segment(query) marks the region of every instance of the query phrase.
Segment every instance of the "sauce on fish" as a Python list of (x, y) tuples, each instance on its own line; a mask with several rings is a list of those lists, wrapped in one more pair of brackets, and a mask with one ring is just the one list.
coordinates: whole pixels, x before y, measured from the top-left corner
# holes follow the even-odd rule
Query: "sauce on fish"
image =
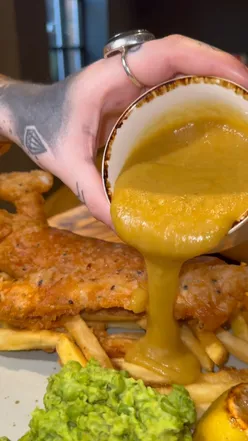
[(155, 129), (151, 128), (140, 137), (127, 160), (116, 182), (111, 207), (112, 220), (120, 238), (141, 252), (144, 257), (147, 269), (149, 297), (147, 309), (148, 321), (146, 335), (127, 353), (126, 360), (164, 375), (168, 383), (175, 383), (187, 384), (196, 380), (200, 372), (200, 367), (196, 358), (183, 344), (180, 338), (180, 328), (173, 315), (174, 302), (178, 291), (179, 272), (183, 263), (189, 259), (208, 252), (215, 248), (234, 223), (248, 209), (248, 126), (241, 114), (235, 113), (233, 109), (208, 108), (207, 104), (189, 111), (177, 111), (172, 118), (158, 121)]

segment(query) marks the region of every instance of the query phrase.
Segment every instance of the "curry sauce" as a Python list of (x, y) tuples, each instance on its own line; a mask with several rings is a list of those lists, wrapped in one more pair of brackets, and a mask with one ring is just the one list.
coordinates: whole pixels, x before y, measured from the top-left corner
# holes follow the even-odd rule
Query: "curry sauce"
[(138, 140), (124, 166), (116, 182), (111, 208), (113, 223), (120, 238), (141, 252), (145, 259), (147, 268), (149, 297), (147, 308), (148, 316), (148, 323), (146, 335), (129, 352), (126, 357), (128, 361), (144, 366), (165, 376), (167, 383), (175, 382), (185, 384), (195, 381), (200, 372), (200, 366), (193, 354), (184, 346), (180, 339), (179, 327), (173, 316), (174, 301), (178, 291), (179, 273), (182, 265), (186, 260), (210, 251), (215, 248), (234, 223), (248, 207), (248, 125), (241, 115), (235, 113), (230, 109), (225, 109), (224, 116), (217, 108), (207, 112), (203, 106), (175, 116), (173, 121), (162, 121)]

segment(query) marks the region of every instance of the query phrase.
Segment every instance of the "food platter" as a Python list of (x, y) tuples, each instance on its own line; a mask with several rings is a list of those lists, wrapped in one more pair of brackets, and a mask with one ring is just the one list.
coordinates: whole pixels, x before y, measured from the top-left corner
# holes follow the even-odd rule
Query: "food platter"
[[(0, 384), (0, 404), (3, 408), (0, 441), (16, 440), (35, 441), (46, 439), (102, 439), (106, 441), (121, 439), (201, 439), (209, 432), (209, 438), (228, 439), (231, 432), (241, 430), (244, 439), (247, 430), (248, 356), (248, 260), (224, 258), (216, 254), (243, 240), (231, 235), (234, 227), (238, 230), (247, 219), (248, 194), (247, 161), (247, 111), (247, 92), (218, 78), (176, 80), (176, 88), (158, 88), (157, 101), (150, 91), (145, 102), (135, 102), (119, 120), (107, 143), (103, 174), (106, 194), (111, 202), (111, 215), (116, 230), (127, 244), (120, 243), (114, 233), (92, 218), (83, 206), (51, 219), (48, 227), (40, 195), (52, 188), (52, 175), (38, 170), (28, 173), (14, 173), (0, 176), (0, 198), (17, 206), (15, 215), (1, 209), (0, 336)], [(165, 118), (163, 96), (172, 98), (172, 119)], [(54, 372), (44, 399), (44, 410), (40, 409), (48, 378)], [(186, 122), (179, 102), (186, 105), (190, 118)], [(118, 146), (126, 145), (126, 157), (116, 154)], [(231, 107), (230, 103), (237, 95), (243, 104)], [(172, 95), (180, 84), (186, 94)], [(240, 160), (237, 164), (234, 143), (239, 148)], [(164, 138), (170, 148), (164, 151)], [(200, 87), (200, 94), (194, 95), (195, 88)], [(139, 123), (132, 119), (132, 115), (137, 115)], [(220, 430), (215, 434), (216, 420)], [(150, 123), (151, 112), (156, 118)], [(222, 172), (219, 167), (220, 159), (223, 163)]]
[[(27, 430), (30, 419), (30, 414), (36, 406), (42, 406), (42, 400), (46, 389), (47, 379), (50, 375), (59, 371), (58, 358), (56, 354), (47, 354), (41, 351), (32, 351), (28, 352), (0, 353), (0, 389), (1, 429), (0, 436), (6, 436), (15, 441), (21, 437)], [(67, 229), (76, 233), (101, 239), (118, 242), (119, 240), (117, 236), (103, 224), (92, 218), (86, 207), (83, 205), (49, 219), (50, 225), (58, 228)]]
[[(0, 436), (8, 436), (12, 441), (16, 441), (27, 431), (30, 418), (30, 414), (36, 406), (42, 406), (42, 399), (44, 395), (47, 383), (47, 378), (52, 374), (58, 372), (60, 368), (57, 354), (49, 354), (39, 351), (22, 352), (0, 353), (0, 403), (1, 413)], [(86, 236), (91, 236), (115, 242), (120, 241), (108, 228), (101, 223), (94, 220), (90, 215), (85, 206), (81, 206), (50, 219), (50, 225), (55, 227), (67, 229), (79, 234)], [(232, 357), (229, 360), (228, 365), (240, 368), (244, 368), (248, 366)]]
[[(36, 406), (41, 406), (47, 383), (47, 379), (50, 375), (59, 371), (58, 358), (56, 354), (50, 354), (40, 351), (25, 352), (5, 353), (0, 353), (0, 407), (1, 411), (0, 426), (0, 436), (7, 436), (13, 441), (17, 440), (27, 431), (30, 418), (30, 414)], [(83, 235), (95, 237), (118, 242), (118, 238), (106, 226), (92, 218), (85, 206), (81, 206), (50, 219), (50, 225), (60, 228), (64, 228)]]

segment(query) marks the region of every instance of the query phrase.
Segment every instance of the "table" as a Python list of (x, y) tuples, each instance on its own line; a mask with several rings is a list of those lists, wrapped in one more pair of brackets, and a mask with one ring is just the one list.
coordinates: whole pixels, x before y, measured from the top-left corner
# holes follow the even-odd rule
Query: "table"
[(80, 206), (57, 215), (49, 219), (49, 224), (54, 227), (62, 229), (66, 229), (71, 231), (77, 234), (102, 239), (113, 242), (122, 242), (113, 231), (101, 222), (93, 218), (84, 204)]

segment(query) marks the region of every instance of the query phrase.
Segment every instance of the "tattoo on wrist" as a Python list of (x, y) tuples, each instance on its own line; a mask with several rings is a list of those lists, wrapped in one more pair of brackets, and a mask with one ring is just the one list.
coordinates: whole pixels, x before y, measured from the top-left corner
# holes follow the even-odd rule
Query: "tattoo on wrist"
[(56, 148), (59, 142), (60, 136), (63, 136), (63, 131), (66, 130), (70, 112), (68, 96), (68, 92), (71, 82), (70, 83), (71, 76), (65, 80), (51, 85), (37, 85), (25, 83), (11, 82), (7, 85), (0, 82), (0, 107), (6, 109), (11, 116), (13, 121), (13, 133), (15, 137), (30, 156), (37, 157), (49, 151), (56, 155)]

